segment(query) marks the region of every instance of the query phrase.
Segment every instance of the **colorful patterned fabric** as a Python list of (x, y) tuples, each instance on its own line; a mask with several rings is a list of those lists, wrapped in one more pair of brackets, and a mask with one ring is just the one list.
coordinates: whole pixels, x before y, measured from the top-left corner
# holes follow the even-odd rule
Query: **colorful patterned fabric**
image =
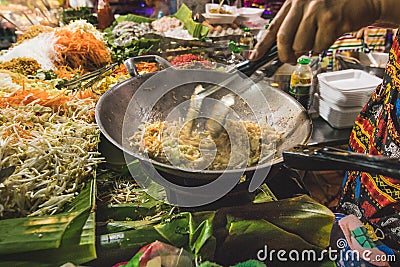
[(331, 71), (333, 70), (334, 71), (339, 70), (339, 65), (336, 59), (336, 53), (345, 52), (343, 51), (361, 52), (364, 50), (364, 46), (362, 40), (355, 37), (350, 34), (345, 34), (336, 40), (334, 44), (326, 51), (326, 58), (328, 62), (327, 69), (327, 70)]
[[(375, 155), (382, 155), (394, 158), (400, 158), (400, 54), (399, 37), (397, 36), (394, 40), (382, 85), (378, 86), (368, 102), (359, 115), (352, 130), (349, 142), (349, 150), (360, 153)], [(374, 236), (398, 254), (400, 249), (400, 180), (371, 173), (351, 171), (347, 173), (344, 180), (342, 197), (339, 203), (338, 210), (343, 213), (355, 215)]]
[(383, 52), (385, 49), (385, 45), (387, 33), (387, 29), (374, 27), (365, 27), (363, 40), (356, 37), (349, 33), (345, 34), (337, 39), (335, 42), (327, 51), (326, 57), (328, 62), (327, 70), (331, 70), (335, 71), (340, 70), (340, 66), (336, 58), (336, 54), (342, 52), (363, 52), (366, 45), (372, 52)]
[(387, 33), (387, 29), (383, 28), (373, 27), (368, 27), (364, 36), (364, 41), (368, 48), (375, 52), (384, 52)]

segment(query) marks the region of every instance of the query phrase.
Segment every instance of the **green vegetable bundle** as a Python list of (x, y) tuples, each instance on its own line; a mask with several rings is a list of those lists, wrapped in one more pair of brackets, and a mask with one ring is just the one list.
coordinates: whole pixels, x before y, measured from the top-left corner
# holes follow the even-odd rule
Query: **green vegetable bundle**
[(65, 25), (67, 25), (71, 22), (77, 20), (85, 20), (89, 23), (95, 26), (97, 26), (98, 22), (97, 17), (93, 15), (92, 9), (88, 7), (78, 7), (80, 8), (76, 8), (64, 9), (62, 12), (60, 17), (60, 21)]
[(133, 57), (140, 56), (147, 53), (151, 51), (157, 51), (159, 46), (160, 40), (159, 38), (155, 38), (151, 36), (149, 38), (145, 38), (148, 36), (143, 36), (139, 39), (128, 42), (124, 44), (117, 44), (116, 39), (120, 37), (113, 34), (113, 30), (118, 24), (125, 22), (146, 23), (150, 23), (153, 19), (148, 18), (131, 14), (127, 14), (129, 15), (120, 16), (114, 21), (112, 25), (104, 30), (106, 41), (106, 45), (111, 51), (112, 58), (114, 62), (122, 62), (128, 58)]

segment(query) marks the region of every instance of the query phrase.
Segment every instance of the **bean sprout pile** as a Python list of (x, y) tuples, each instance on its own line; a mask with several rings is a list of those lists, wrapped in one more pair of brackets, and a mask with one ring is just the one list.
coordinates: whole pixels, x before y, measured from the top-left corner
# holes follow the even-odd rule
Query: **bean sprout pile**
[[(58, 110), (32, 102), (28, 105), (12, 106), (0, 109), (0, 169), (12, 166), (16, 166), (14, 173), (0, 183), (0, 219), (5, 219), (30, 216), (56, 214), (63, 210), (65, 204), (71, 201), (77, 196), (88, 180), (92, 176), (97, 165), (102, 161), (97, 150), (100, 132), (94, 121), (93, 116), (96, 102), (92, 99), (81, 99), (77, 97), (72, 97)], [(0, 94), (11, 89), (0, 88)]]

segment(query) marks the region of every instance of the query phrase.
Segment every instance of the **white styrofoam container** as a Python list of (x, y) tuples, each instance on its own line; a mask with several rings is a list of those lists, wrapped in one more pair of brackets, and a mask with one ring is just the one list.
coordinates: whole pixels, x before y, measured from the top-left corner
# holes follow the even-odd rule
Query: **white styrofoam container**
[(351, 128), (354, 124), (355, 120), (362, 109), (362, 107), (344, 107), (338, 106), (327, 101), (318, 96), (318, 107), (319, 115), (331, 125), (332, 127), (340, 129), (347, 128)]
[(379, 78), (362, 70), (352, 69), (347, 70), (342, 70), (333, 72), (317, 74), (320, 89), (319, 89), (321, 98), (329, 102), (338, 106), (349, 107), (360, 107), (364, 106), (377, 86), (383, 81)]
[(264, 11), (264, 9), (259, 8), (247, 7), (243, 7), (238, 9), (238, 19), (241, 23), (243, 21), (254, 20), (260, 18)]
[(238, 16), (239, 14), (237, 8), (234, 6), (224, 5), (221, 7), (225, 10), (230, 12), (232, 14), (225, 14), (213, 13), (209, 10), (213, 9), (217, 9), (219, 8), (219, 4), (217, 4), (209, 3), (205, 5), (206, 12), (202, 14), (205, 19), (211, 24), (229, 24), (233, 23)]
[(238, 16), (239, 14), (236, 6), (225, 5), (225, 4), (221, 6), (222, 9), (231, 13), (232, 14), (225, 14), (213, 13), (212, 14), (211, 9), (217, 9), (219, 8), (219, 4), (211, 3), (207, 3), (205, 6), (206, 13), (212, 16), (229, 16), (233, 15)]
[(224, 15), (222, 14), (221, 16), (217, 15), (210, 15), (210, 13), (204, 13), (202, 14), (206, 21), (211, 24), (230, 24), (234, 22), (237, 17), (236, 15)]

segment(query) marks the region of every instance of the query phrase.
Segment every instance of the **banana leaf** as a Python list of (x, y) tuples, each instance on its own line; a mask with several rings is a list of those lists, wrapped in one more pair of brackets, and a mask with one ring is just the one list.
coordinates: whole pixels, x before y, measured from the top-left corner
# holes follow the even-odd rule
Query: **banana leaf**
[(206, 259), (212, 259), (213, 257), (216, 246), (216, 240), (213, 234), (213, 221), (215, 212), (211, 211), (206, 211), (204, 212), (199, 212), (195, 213), (185, 212), (180, 213), (169, 221), (155, 226), (155, 229), (171, 244), (177, 247), (181, 247), (193, 253), (194, 256), (201, 256)]
[(317, 253), (328, 247), (331, 228), (334, 220), (334, 215), (329, 209), (305, 195), (298, 197), (276, 201), (272, 200), (270, 195), (266, 194), (255, 199), (258, 202), (240, 206), (224, 208), (214, 211), (192, 212), (181, 212), (164, 221), (151, 224), (142, 223), (139, 228), (137, 222), (130, 225), (135, 225), (136, 229), (114, 233), (114, 239), (106, 235), (100, 237), (108, 242), (100, 244), (103, 249), (111, 250), (124, 248), (129, 250), (132, 256), (141, 246), (158, 240), (177, 247), (183, 248), (204, 260), (216, 261), (225, 266), (256, 257), (258, 251), (266, 246), (270, 249), (309, 249)]
[(209, 32), (209, 28), (201, 24), (194, 21), (192, 17), (192, 10), (191, 10), (184, 4), (182, 4), (178, 11), (172, 16), (180, 20), (184, 23), (184, 26), (193, 37), (196, 38), (201, 39), (207, 36), (208, 32)]
[(304, 196), (239, 207), (230, 207), (219, 210), (215, 216), (215, 222), (219, 225), (213, 225), (218, 229), (225, 229), (225, 231), (219, 231), (216, 237), (218, 241), (215, 259), (217, 262), (221, 262), (225, 265), (233, 264), (240, 261), (257, 257), (257, 253), (266, 247), (270, 250), (284, 250), (288, 252), (292, 250), (302, 251), (309, 250), (318, 255), (329, 246), (330, 233), (334, 220), (334, 215), (329, 209), (313, 200), (309, 196), (303, 195)]
[(75, 264), (79, 264), (87, 262), (96, 258), (95, 239), (95, 214), (93, 210), (95, 203), (95, 181), (93, 178), (74, 200), (66, 207), (65, 212), (56, 215), (9, 219), (0, 221), (0, 266), (57, 266), (67, 262), (71, 262)]
[(329, 245), (329, 239), (326, 235), (330, 233), (334, 220), (334, 215), (329, 209), (306, 195), (302, 196), (274, 201), (249, 205), (241, 209), (237, 207), (229, 207), (221, 209), (219, 215), (228, 218), (227, 223), (243, 220), (266, 220), (284, 230), (299, 235), (300, 237), (314, 246), (325, 247)]
[(150, 23), (155, 20), (154, 18), (150, 18), (133, 14), (126, 14), (128, 15), (123, 15), (119, 16), (116, 18), (116, 22), (119, 23), (125, 21), (130, 21), (138, 23)]

